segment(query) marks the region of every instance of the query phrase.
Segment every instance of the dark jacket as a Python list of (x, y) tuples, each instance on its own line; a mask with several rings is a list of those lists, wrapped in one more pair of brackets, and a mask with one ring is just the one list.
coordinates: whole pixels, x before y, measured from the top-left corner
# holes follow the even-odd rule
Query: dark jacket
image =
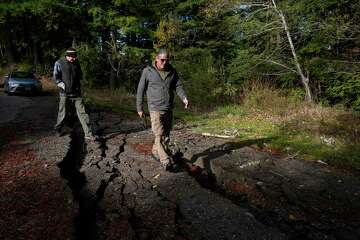
[(143, 102), (144, 96), (146, 93), (149, 111), (156, 111), (169, 110), (173, 108), (174, 98), (174, 91), (176, 91), (177, 95), (183, 100), (187, 97), (183, 89), (181, 82), (175, 69), (170, 65), (169, 65), (166, 70), (168, 72), (164, 81), (161, 77), (159, 73), (154, 66), (148, 66), (143, 70), (142, 75), (139, 82), (137, 92), (137, 99), (136, 103), (138, 112), (143, 111)]
[(80, 87), (81, 87), (80, 81), (82, 78), (82, 73), (80, 65), (78, 60), (76, 60), (72, 63), (68, 61), (64, 58), (65, 59), (61, 59), (56, 62), (54, 68), (53, 77), (56, 83), (57, 84), (61, 82), (65, 83), (65, 91), (62, 89), (60, 89), (60, 95), (65, 96), (65, 95), (70, 96), (80, 97), (81, 95), (81, 91)]

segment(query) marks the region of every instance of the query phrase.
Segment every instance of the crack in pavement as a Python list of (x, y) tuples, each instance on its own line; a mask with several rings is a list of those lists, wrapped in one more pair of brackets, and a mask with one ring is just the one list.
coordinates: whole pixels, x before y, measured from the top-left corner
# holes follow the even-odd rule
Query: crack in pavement
[[(63, 238), (62, 228), (68, 229), (66, 239), (95, 239), (99, 240), (146, 239), (190, 239), (194, 240), (247, 239), (359, 239), (360, 182), (358, 177), (347, 171), (341, 172), (324, 166), (302, 161), (293, 157), (289, 158), (270, 156), (260, 150), (249, 147), (253, 140), (235, 144), (216, 141), (184, 131), (179, 132), (174, 138), (176, 150), (174, 154), (180, 159), (184, 158), (184, 168), (188, 171), (172, 173), (164, 171), (157, 162), (151, 160), (150, 155), (153, 138), (151, 132), (140, 128), (135, 121), (121, 122), (121, 127), (115, 113), (95, 121), (102, 136), (99, 142), (84, 142), (80, 125), (75, 126), (69, 137), (59, 138), (50, 137), (51, 142), (38, 142), (41, 159), (46, 159), (45, 169), (49, 169), (47, 160), (54, 159), (54, 163), (61, 161), (58, 165), (62, 179), (55, 181), (56, 187), (34, 182), (26, 180), (31, 196), (27, 197), (26, 204), (33, 198), (48, 202), (54, 200), (51, 189), (56, 189), (67, 209), (71, 209), (62, 226), (47, 226), (46, 223), (51, 219), (59, 217), (60, 205), (53, 205), (54, 215), (47, 218), (53, 211), (48, 211), (34, 222), (33, 211), (42, 209), (37, 206), (30, 210), (27, 217), (21, 216), (11, 222), (8, 231), (40, 231), (39, 225), (57, 228), (53, 238)], [(9, 131), (22, 131), (34, 140), (34, 135), (49, 134), (52, 109), (57, 109), (50, 104), (46, 113), (37, 114), (36, 123), (26, 111), (17, 115), (17, 119), (12, 122), (18, 129), (5, 129)], [(27, 227), (18, 224), (18, 220), (29, 220)], [(41, 176), (42, 180), (59, 172), (54, 168), (50, 175)], [(18, 145), (10, 142), (14, 137), (9, 135), (3, 142)], [(35, 193), (41, 188), (48, 192), (40, 196)], [(32, 126), (23, 126), (26, 122), (35, 122)], [(72, 193), (73, 201), (69, 200), (70, 189)], [(22, 165), (17, 165), (23, 175)], [(67, 221), (73, 216), (72, 225)], [(10, 229), (14, 223), (18, 229)], [(66, 181), (68, 188), (62, 189)], [(36, 111), (31, 106), (28, 111)], [(26, 164), (26, 170), (31, 165)]]
[[(90, 143), (85, 146), (87, 150), (85, 154), (81, 154), (81, 148), (76, 143), (78, 136), (73, 136), (70, 145), (69, 156), (83, 162), (83, 166), (72, 166), (73, 168), (80, 167), (85, 181), (75, 192), (74, 196), (79, 194), (79, 213), (75, 221), (76, 233), (76, 239), (115, 239), (116, 235), (120, 239), (173, 239), (177, 237), (181, 239), (201, 239), (200, 235), (209, 236), (206, 232), (213, 228), (205, 226), (210, 219), (222, 217), (222, 229), (231, 229), (236, 234), (246, 234), (242, 231), (225, 223), (237, 223), (247, 227), (256, 225), (256, 222), (248, 217), (244, 218), (245, 214), (243, 210), (229, 211), (224, 203), (218, 197), (211, 195), (217, 199), (215, 203), (211, 203), (217, 210), (212, 209), (209, 213), (203, 212), (203, 205), (197, 206), (197, 201), (203, 204), (210, 204), (207, 199), (210, 195), (195, 185), (193, 180), (184, 172), (174, 173), (165, 172), (157, 162), (151, 161), (146, 156), (136, 153), (137, 140), (143, 145), (143, 137), (148, 138), (148, 133), (140, 132), (138, 139), (136, 133), (131, 133), (127, 130), (122, 133), (100, 138), (96, 144)], [(187, 231), (197, 231), (198, 237), (192, 238)], [(232, 215), (236, 212), (240, 214), (234, 222)], [(261, 230), (258, 235), (263, 231), (272, 236), (273, 231)], [(221, 236), (220, 232), (214, 232), (212, 236)], [(140, 151), (148, 151), (144, 148), (139, 148)], [(194, 222), (199, 229), (193, 228)], [(118, 226), (115, 231), (114, 225)]]
[[(85, 239), (96, 239), (96, 227), (94, 219), (95, 215), (94, 210), (94, 197), (89, 194), (84, 187), (86, 183), (86, 175), (78, 170), (86, 154), (84, 150), (85, 144), (82, 139), (78, 132), (72, 130), (70, 137), (70, 144), (68, 152), (62, 161), (57, 165), (60, 169), (60, 173), (63, 178), (67, 180), (69, 186), (73, 193), (74, 200), (78, 202), (79, 206), (78, 213), (74, 220), (75, 228), (75, 238), (80, 240)], [(91, 230), (89, 233), (89, 228)]]
[[(96, 153), (96, 149), (91, 149), (87, 153), (87, 145), (83, 140), (83, 136), (77, 131), (80, 129), (74, 129), (70, 135), (70, 140), (68, 152), (62, 161), (57, 165), (60, 169), (60, 175), (67, 180), (68, 185), (73, 193), (74, 200), (78, 202), (78, 215), (74, 218), (75, 232), (75, 238), (80, 240), (85, 239), (99, 239), (97, 220), (99, 213), (98, 203), (103, 199), (107, 187), (117, 178), (121, 175), (118, 169), (107, 162), (104, 166), (104, 161), (106, 158), (106, 152), (107, 148), (106, 143), (107, 139), (103, 140), (98, 147), (101, 151), (100, 158), (94, 158), (90, 155), (88, 156), (89, 152), (92, 154)], [(92, 174), (87, 172), (88, 168), (92, 168), (92, 172), (94, 169), (94, 165), (97, 173), (94, 175), (99, 175), (101, 178), (94, 181)], [(121, 147), (118, 155), (118, 157), (121, 153)], [(90, 148), (94, 147), (90, 143)], [(88, 161), (87, 157), (90, 157)], [(91, 163), (86, 165), (85, 163)]]

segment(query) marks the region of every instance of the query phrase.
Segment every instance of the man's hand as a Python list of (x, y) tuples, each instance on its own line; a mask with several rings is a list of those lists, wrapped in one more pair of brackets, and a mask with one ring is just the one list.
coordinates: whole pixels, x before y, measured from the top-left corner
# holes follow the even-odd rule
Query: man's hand
[(143, 111), (139, 111), (141, 112), (138, 112), (139, 117), (142, 118), (145, 116)]
[(184, 107), (186, 110), (189, 106), (189, 102), (186, 97), (183, 101), (184, 105)]
[(63, 82), (59, 82), (57, 85), (57, 86), (65, 91), (65, 84)]

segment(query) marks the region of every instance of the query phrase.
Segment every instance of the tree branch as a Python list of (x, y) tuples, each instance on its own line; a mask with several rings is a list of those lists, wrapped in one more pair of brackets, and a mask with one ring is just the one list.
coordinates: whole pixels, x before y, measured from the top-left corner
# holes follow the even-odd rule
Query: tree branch
[(289, 70), (290, 71), (295, 73), (297, 74), (299, 73), (295, 70), (281, 63), (279, 63), (275, 61), (269, 59), (265, 59), (264, 62), (268, 62), (282, 67)]
[(284, 28), (282, 27), (274, 27), (276, 28), (272, 28), (265, 30), (264, 31), (249, 35), (247, 36), (250, 37), (257, 36), (273, 30), (282, 29)]
[(259, 12), (264, 11), (262, 10), (266, 10), (272, 7), (268, 6), (267, 7), (259, 9), (253, 12), (244, 18), (243, 20), (247, 21), (249, 19)]

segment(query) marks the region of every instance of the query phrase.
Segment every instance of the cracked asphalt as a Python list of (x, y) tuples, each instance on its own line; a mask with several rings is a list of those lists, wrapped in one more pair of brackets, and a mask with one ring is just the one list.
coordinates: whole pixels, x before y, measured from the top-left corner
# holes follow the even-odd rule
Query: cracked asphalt
[(139, 120), (123, 119), (117, 114), (93, 109), (90, 115), (94, 130), (101, 136), (97, 142), (84, 142), (82, 132), (77, 122), (67, 136), (56, 137), (52, 129), (57, 115), (57, 97), (49, 95), (35, 97), (21, 96), (8, 97), (0, 93), (0, 99), (0, 215), (0, 239), (194, 239), (360, 239), (359, 203), (360, 181), (357, 173), (341, 170), (282, 156), (274, 156), (242, 143), (233, 143), (197, 135), (186, 125), (176, 125), (172, 135), (174, 153), (180, 166), (177, 172), (166, 172), (150, 156), (153, 137), (149, 129), (145, 129)]

